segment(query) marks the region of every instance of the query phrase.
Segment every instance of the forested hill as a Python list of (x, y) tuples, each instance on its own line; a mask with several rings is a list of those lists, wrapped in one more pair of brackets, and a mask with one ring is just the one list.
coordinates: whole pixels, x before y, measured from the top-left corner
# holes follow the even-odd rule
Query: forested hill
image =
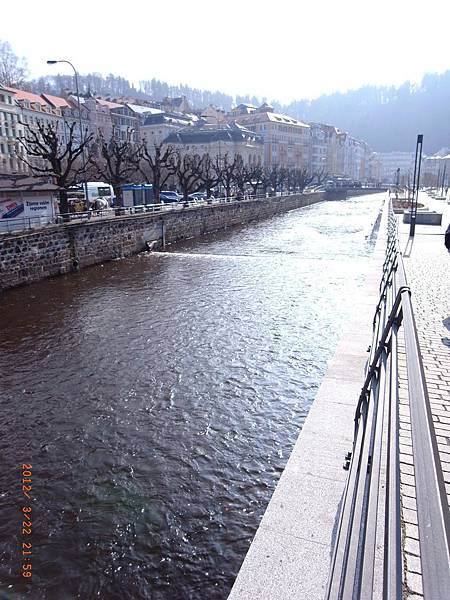
[[(275, 109), (302, 120), (324, 122), (335, 126), (368, 143), (376, 151), (414, 151), (417, 133), (424, 133), (424, 150), (430, 155), (445, 146), (450, 146), (450, 70), (442, 74), (426, 74), (419, 86), (407, 82), (399, 87), (384, 87), (366, 86), (356, 90), (322, 96), (316, 99), (295, 101), (287, 105), (272, 101)], [(82, 90), (113, 97), (126, 96), (159, 101), (164, 97), (185, 95), (195, 108), (201, 108), (211, 103), (229, 111), (233, 105), (245, 102), (257, 105), (268, 99), (245, 95), (235, 97), (219, 91), (206, 91), (192, 88), (186, 85), (174, 86), (154, 79), (140, 82), (139, 90), (125, 79), (114, 75), (102, 76), (98, 74), (79, 76)], [(59, 93), (62, 89), (72, 87), (72, 77), (58, 75), (32, 81), (28, 84), (33, 91)]]
[(430, 155), (445, 146), (450, 146), (450, 70), (442, 74), (426, 74), (419, 85), (413, 85), (407, 82), (399, 87), (378, 87), (368, 86), (352, 91), (323, 96), (311, 101), (297, 101), (283, 106), (276, 103), (276, 107), (297, 118), (313, 121), (325, 122), (334, 125), (356, 137), (369, 143), (373, 150), (382, 152), (393, 151), (414, 151), (417, 133), (424, 133), (424, 150)]

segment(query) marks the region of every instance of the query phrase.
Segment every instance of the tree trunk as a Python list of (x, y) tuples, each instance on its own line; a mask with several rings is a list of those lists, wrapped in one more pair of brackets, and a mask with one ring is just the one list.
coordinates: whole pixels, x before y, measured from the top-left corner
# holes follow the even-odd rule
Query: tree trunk
[[(66, 215), (69, 211), (68, 195), (66, 189), (62, 189), (59, 193), (59, 206), (60, 214), (62, 215)], [(64, 220), (68, 220), (68, 217), (63, 217)]]
[(116, 185), (113, 185), (114, 192), (115, 196), (115, 206), (122, 207), (123, 207), (123, 193), (122, 188), (120, 184)]
[(160, 198), (161, 184), (161, 179), (159, 173), (157, 173), (155, 168), (153, 176), (153, 189), (154, 203), (157, 204), (161, 202)]

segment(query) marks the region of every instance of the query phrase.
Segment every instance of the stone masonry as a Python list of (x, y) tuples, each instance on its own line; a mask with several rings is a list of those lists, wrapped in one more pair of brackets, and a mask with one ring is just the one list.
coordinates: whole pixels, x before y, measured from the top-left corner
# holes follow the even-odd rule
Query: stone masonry
[(58, 275), (117, 258), (129, 256), (145, 250), (148, 243), (154, 242), (161, 248), (163, 236), (168, 244), (223, 229), (270, 217), (276, 214), (316, 203), (324, 199), (324, 193), (311, 194), (295, 194), (288, 196), (246, 201), (214, 204), (169, 211), (99, 219), (92, 218), (88, 221), (49, 226), (38, 230), (0, 234), (0, 290)]

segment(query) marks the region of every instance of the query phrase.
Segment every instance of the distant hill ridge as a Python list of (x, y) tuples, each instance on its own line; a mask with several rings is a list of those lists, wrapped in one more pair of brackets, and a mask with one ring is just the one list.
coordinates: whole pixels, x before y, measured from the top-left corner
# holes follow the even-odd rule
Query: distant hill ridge
[[(343, 93), (338, 92), (311, 100), (294, 101), (286, 105), (276, 101), (271, 102), (275, 109), (301, 120), (329, 123), (368, 143), (374, 151), (382, 152), (397, 151), (414, 151), (417, 133), (424, 133), (424, 149), (429, 155), (450, 144), (450, 70), (440, 74), (426, 74), (419, 85), (413, 85), (408, 81), (400, 86), (367, 86)], [(268, 99), (251, 96), (233, 96), (217, 91), (213, 92), (192, 88), (186, 85), (173, 86), (155, 79), (140, 82), (139, 90), (123, 78), (111, 74), (106, 77), (96, 74), (79, 76), (81, 89), (112, 97), (129, 96), (139, 99), (160, 100), (167, 96), (185, 96), (196, 109), (212, 104), (229, 111), (233, 105), (243, 103), (259, 105)], [(72, 77), (59, 75), (30, 81), (29, 86), (32, 91), (57, 94), (73, 85)]]

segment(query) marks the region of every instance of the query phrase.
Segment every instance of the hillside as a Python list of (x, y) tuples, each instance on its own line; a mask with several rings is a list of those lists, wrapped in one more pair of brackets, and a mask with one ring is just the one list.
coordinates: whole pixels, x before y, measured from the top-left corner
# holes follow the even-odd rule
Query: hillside
[[(357, 90), (321, 96), (317, 99), (295, 101), (287, 105), (273, 101), (275, 109), (302, 120), (326, 122), (348, 132), (353, 136), (369, 143), (373, 150), (381, 152), (414, 150), (417, 133), (424, 133), (424, 151), (430, 154), (445, 146), (450, 146), (450, 70), (442, 74), (426, 74), (419, 85), (413, 85), (407, 82), (398, 87), (384, 87), (366, 86)], [(127, 96), (157, 101), (166, 96), (185, 95), (195, 108), (201, 108), (209, 104), (214, 104), (228, 111), (235, 104), (246, 102), (258, 104), (266, 99), (247, 96), (233, 96), (217, 91), (206, 91), (192, 88), (186, 85), (174, 86), (154, 79), (140, 82), (140, 90), (136, 88), (125, 79), (111, 74), (106, 77), (96, 74), (80, 76), (81, 90), (114, 97)], [(29, 81), (29, 87), (35, 91), (59, 93), (63, 89), (73, 86), (71, 76), (58, 76)]]
[(414, 150), (417, 133), (424, 133), (424, 150), (428, 153), (433, 153), (445, 146), (450, 146), (450, 70), (442, 74), (426, 74), (419, 85), (414, 86), (407, 82), (399, 87), (380, 87), (366, 86), (354, 91), (323, 96), (311, 101), (298, 101), (284, 106), (276, 104), (278, 108), (293, 116), (310, 121), (321, 121), (333, 124), (357, 138), (364, 140), (376, 151), (384, 152), (397, 150), (402, 151)]

